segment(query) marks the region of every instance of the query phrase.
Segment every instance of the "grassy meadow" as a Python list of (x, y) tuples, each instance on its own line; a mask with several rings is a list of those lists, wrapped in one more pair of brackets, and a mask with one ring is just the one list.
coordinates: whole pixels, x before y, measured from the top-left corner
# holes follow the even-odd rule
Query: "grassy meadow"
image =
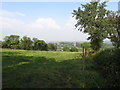
[[(120, 88), (120, 14), (117, 6), (118, 2), (107, 2), (110, 0), (93, 0), (84, 2), (79, 2), (74, 3), (72, 2), (67, 3), (63, 2), (57, 3), (59, 2), (46, 2), (48, 3), (40, 2), (29, 3), (25, 2), (4, 2), (4, 8), (0, 10), (3, 14), (0, 17), (3, 22), (3, 26), (3, 30), (0, 42), (0, 53), (1, 57), (0, 62), (2, 69), (0, 67), (0, 83), (2, 82), (2, 89), (9, 88), (116, 88)], [(79, 35), (79, 31), (81, 32)]]
[(97, 87), (101, 86), (102, 78), (94, 71), (94, 67), (92, 63), (92, 60), (85, 60), (85, 70), (83, 73), (82, 68), (82, 60), (80, 56), (80, 52), (67, 52), (49, 51), (41, 51), (23, 50), (6, 49), (2, 49), (2, 84), (3, 88), (84, 88)]

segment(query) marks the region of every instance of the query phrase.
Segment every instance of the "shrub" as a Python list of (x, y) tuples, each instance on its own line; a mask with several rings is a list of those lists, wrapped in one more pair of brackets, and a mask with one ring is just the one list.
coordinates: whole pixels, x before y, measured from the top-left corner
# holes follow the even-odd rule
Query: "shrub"
[(48, 43), (47, 46), (48, 46), (48, 50), (52, 51), (56, 51), (57, 49), (57, 45), (55, 45), (52, 43)]
[(68, 47), (63, 47), (63, 51), (70, 51), (70, 48)]
[(72, 52), (78, 52), (78, 49), (75, 47), (71, 47), (70, 50)]
[(96, 71), (102, 75), (106, 80), (107, 81), (105, 86), (108, 87), (120, 87), (120, 65), (119, 67), (120, 63), (120, 49), (109, 49), (102, 51), (95, 56), (93, 58), (95, 66)]

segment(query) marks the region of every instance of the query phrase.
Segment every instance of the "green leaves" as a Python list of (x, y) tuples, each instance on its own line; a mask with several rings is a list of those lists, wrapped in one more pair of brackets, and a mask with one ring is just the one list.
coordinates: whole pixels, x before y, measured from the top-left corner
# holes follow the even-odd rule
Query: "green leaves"
[(48, 43), (47, 46), (48, 46), (48, 50), (55, 51), (57, 50), (57, 45), (56, 45), (52, 43)]
[[(3, 47), (7, 48), (18, 48), (18, 47), (20, 36), (16, 35), (9, 35), (11, 36), (7, 36), (4, 38)], [(14, 46), (15, 47), (13, 47), (13, 46)]]
[(87, 42), (85, 42), (81, 44), (82, 47), (86, 49), (90, 48), (91, 44)]
[(25, 50), (30, 50), (32, 46), (32, 39), (31, 41), (30, 37), (24, 36), (21, 40), (21, 48)]
[(107, 38), (108, 36), (108, 32), (111, 32), (113, 29), (113, 27), (111, 27), (113, 23), (112, 24), (113, 19), (112, 21), (108, 18), (113, 16), (110, 16), (112, 12), (106, 9), (105, 10), (106, 4), (106, 2), (99, 3), (101, 2), (98, 1), (93, 1), (95, 2), (91, 2), (84, 5), (82, 3), (82, 10), (79, 6), (78, 10), (73, 10), (73, 16), (76, 18), (77, 22), (75, 26), (78, 30), (85, 32), (83, 33), (87, 33), (91, 36), (87, 38), (89, 39), (87, 40), (90, 40), (92, 45), (92, 48), (96, 50), (99, 50), (101, 47), (103, 40)]
[(32, 50), (32, 49), (35, 50), (47, 50), (47, 43), (46, 45), (45, 41), (37, 39), (38, 38), (33, 38), (33, 40), (30, 39), (32, 38), (25, 36), (24, 37), (20, 39), (20, 36), (16, 35), (9, 35), (11, 36), (7, 36), (5, 37), (3, 42), (2, 43), (2, 48), (8, 48), (17, 49)]

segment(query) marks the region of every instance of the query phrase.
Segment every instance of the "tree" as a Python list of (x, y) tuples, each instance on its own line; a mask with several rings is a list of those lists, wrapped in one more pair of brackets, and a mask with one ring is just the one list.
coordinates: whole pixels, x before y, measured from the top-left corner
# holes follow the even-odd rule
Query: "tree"
[(87, 50), (90, 48), (91, 44), (87, 42), (85, 42), (81, 44), (81, 46), (83, 49), (83, 57), (86, 57), (87, 55)]
[(36, 38), (33, 38), (33, 49), (36, 50), (47, 50), (47, 45), (44, 40), (40, 40)]
[(21, 41), (20, 45), (21, 49), (28, 50), (32, 49), (32, 39), (31, 41), (30, 37), (24, 36), (21, 40)]
[(70, 50), (72, 52), (78, 52), (78, 49), (75, 47), (71, 47)]
[(33, 38), (33, 50), (38, 50), (39, 46), (38, 48), (38, 39), (37, 38)]
[(107, 30), (109, 30), (112, 28), (108, 26), (112, 25), (111, 24), (108, 19), (108, 16), (111, 12), (109, 10), (105, 9), (106, 5), (106, 2), (101, 2), (103, 3), (98, 2), (101, 0), (97, 1), (96, 1), (88, 3), (85, 5), (82, 4), (82, 10), (79, 6), (78, 10), (73, 10), (73, 15), (76, 19), (77, 20), (77, 24), (75, 25), (78, 30), (85, 32), (83, 33), (88, 33), (89, 37), (88, 36), (88, 40), (90, 40), (91, 45), (92, 49), (96, 51), (100, 49), (102, 45), (104, 39), (106, 39), (108, 35)]
[(2, 48), (8, 48), (8, 46), (6, 42), (4, 41), (2, 41)]
[(20, 36), (16, 35), (9, 35), (11, 36), (6, 36), (4, 39), (3, 44), (3, 48), (12, 48), (16, 49), (19, 48), (20, 38)]
[(45, 41), (41, 40), (38, 40), (37, 43), (38, 50), (47, 50), (47, 43), (46, 45)]
[(83, 53), (82, 66), (82, 70), (83, 72), (85, 68), (84, 61), (86, 58), (87, 54), (87, 50), (90, 48), (91, 44), (87, 42), (85, 42), (81, 44), (81, 46), (83, 49)]
[(63, 47), (63, 51), (70, 51), (70, 48), (68, 47)]
[(114, 29), (108, 31), (108, 39), (110, 39), (113, 44), (116, 48), (119, 48), (120, 46), (120, 15), (119, 17), (118, 12), (113, 12), (108, 16), (109, 22), (110, 20), (111, 26), (110, 27)]
[(52, 44), (54, 43), (49, 43), (47, 44), (48, 46), (48, 50), (52, 51), (56, 51), (57, 49), (57, 45)]

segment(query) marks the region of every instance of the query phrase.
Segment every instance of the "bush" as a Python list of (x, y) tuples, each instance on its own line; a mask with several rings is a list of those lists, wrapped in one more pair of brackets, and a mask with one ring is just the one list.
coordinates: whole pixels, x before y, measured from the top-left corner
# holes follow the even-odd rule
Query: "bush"
[(72, 52), (78, 52), (78, 49), (75, 47), (71, 47), (70, 50)]
[(68, 47), (63, 47), (63, 51), (70, 51), (70, 48)]
[(102, 51), (95, 56), (93, 58), (95, 66), (96, 71), (102, 75), (106, 80), (105, 87), (120, 87), (120, 65), (119, 67), (120, 63), (120, 49), (115, 50), (117, 49), (108, 49), (103, 51)]
[(57, 45), (55, 45), (52, 43), (48, 43), (47, 46), (48, 46), (48, 50), (52, 51), (56, 51), (57, 49)]

